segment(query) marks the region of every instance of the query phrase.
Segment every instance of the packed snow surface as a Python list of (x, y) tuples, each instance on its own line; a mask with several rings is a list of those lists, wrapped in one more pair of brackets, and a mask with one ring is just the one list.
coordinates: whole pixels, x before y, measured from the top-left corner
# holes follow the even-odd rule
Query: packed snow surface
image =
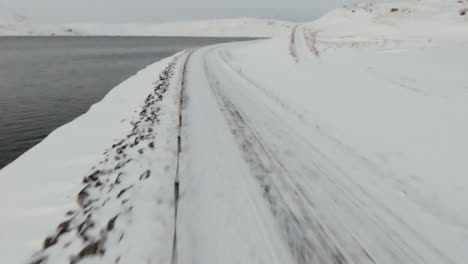
[[(232, 263), (367, 264), (464, 264), (468, 258), (468, 195), (468, 121), (468, 39), (467, 0), (444, 1), (427, 0), (387, 5), (357, 5), (339, 9), (314, 22), (295, 26), (288, 33), (271, 39), (216, 45), (183, 52), (148, 67), (114, 89), (87, 113), (55, 131), (42, 142), (1, 171), (0, 200), (0, 246), (2, 263), (175, 263), (228, 264)], [(181, 152), (178, 156), (179, 113), (182, 113)], [(180, 181), (180, 198), (176, 200), (174, 189), (177, 174)]]

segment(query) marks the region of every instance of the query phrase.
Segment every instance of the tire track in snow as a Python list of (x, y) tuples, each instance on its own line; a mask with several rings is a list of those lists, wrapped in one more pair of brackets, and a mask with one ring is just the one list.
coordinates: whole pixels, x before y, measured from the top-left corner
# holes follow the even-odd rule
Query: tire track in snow
[[(272, 213), (277, 219), (286, 235), (288, 245), (293, 256), (299, 264), (303, 264), (320, 261), (316, 263), (324, 263), (343, 264), (348, 263), (338, 247), (333, 244), (324, 227), (317, 221), (313, 221), (307, 218), (305, 214), (298, 214), (294, 212), (295, 208), (289, 207), (286, 201), (288, 197), (283, 196), (284, 186), (290, 186), (289, 193), (294, 193), (298, 186), (294, 186), (289, 180), (287, 168), (277, 159), (273, 153), (261, 139), (261, 137), (254, 129), (248, 120), (226, 95), (224, 95), (219, 81), (214, 74), (210, 73), (209, 66), (205, 58), (204, 65), (206, 74), (211, 88), (218, 100), (221, 110), (225, 115), (226, 119), (230, 126), (233, 134), (238, 141), (245, 160), (255, 172), (255, 176), (260, 183), (264, 198), (268, 201)], [(315, 223), (315, 228), (316, 234), (311, 238), (307, 233), (306, 226), (310, 226), (311, 223)], [(278, 184), (270, 180), (270, 176), (275, 173), (280, 174), (278, 178), (282, 187), (278, 187)]]
[(257, 83), (243, 72), (235, 67), (234, 65), (229, 62), (229, 51), (224, 51), (219, 50), (219, 55), (223, 62), (225, 64), (243, 80), (249, 85), (257, 89), (266, 97), (273, 101), (278, 105), (282, 107), (286, 111), (287, 111), (302, 121), (304, 120), (302, 114), (301, 116), (301, 111), (299, 111), (288, 104), (281, 98), (275, 95)]
[(295, 25), (291, 31), (291, 32), (289, 40), (290, 40), (289, 47), (289, 53), (296, 63), (300, 62), (299, 61), (299, 58), (297, 52), (296, 36), (298, 27), (298, 25)]
[[(290, 36), (289, 41), (290, 39), (289, 48), (289, 53), (296, 63), (298, 63), (307, 55), (301, 51), (306, 48), (314, 57), (320, 57), (320, 52), (317, 47), (317, 36), (318, 32), (304, 27), (297, 25), (292, 29)], [(306, 43), (301, 45), (299, 45), (300, 40)], [(302, 35), (302, 39), (297, 38)], [(297, 33), (301, 32), (301, 34)], [(304, 46), (303, 48), (300, 46)]]
[[(254, 81), (243, 72), (237, 69), (229, 61), (231, 57), (228, 50), (219, 50), (218, 53), (224, 64), (230, 68), (240, 79), (245, 81), (245, 84), (253, 87), (258, 90), (267, 98), (271, 99), (276, 104), (280, 106), (292, 115), (297, 117), (298, 120), (306, 125), (316, 127), (321, 136), (325, 137), (332, 142), (340, 147), (345, 152), (352, 156), (353, 156), (367, 164), (369, 168), (375, 171), (376, 174), (387, 174), (379, 170), (376, 165), (372, 163), (366, 158), (348, 145), (346, 145), (338, 139), (321, 131), (319, 125), (311, 123), (302, 116), (299, 112), (294, 109), (280, 98), (271, 94), (269, 91)], [(427, 204), (429, 199), (428, 198), (424, 199), (424, 196), (414, 189), (407, 187), (407, 191), (410, 190), (411, 195), (406, 195), (419, 205), (424, 207), (426, 211), (433, 215), (433, 217), (438, 218), (442, 221), (455, 226), (461, 226), (465, 227), (465, 223), (454, 213), (450, 212), (439, 206), (440, 207), (433, 208)], [(435, 253), (439, 251), (429, 244), (428, 247), (432, 247)], [(444, 212), (441, 220), (441, 216), (436, 213)], [(314, 31), (309, 31), (310, 34), (318, 34)], [(397, 184), (397, 182), (393, 182), (389, 184)], [(444, 256), (440, 251), (439, 255)], [(391, 179), (391, 174), (387, 176)], [(384, 208), (385, 204), (380, 206)], [(304, 34), (308, 33), (304, 30)]]
[(317, 47), (317, 39), (318, 31), (313, 31), (309, 29), (305, 29), (304, 31), (303, 29), (303, 35), (310, 52), (315, 56), (318, 57), (320, 57), (320, 52)]

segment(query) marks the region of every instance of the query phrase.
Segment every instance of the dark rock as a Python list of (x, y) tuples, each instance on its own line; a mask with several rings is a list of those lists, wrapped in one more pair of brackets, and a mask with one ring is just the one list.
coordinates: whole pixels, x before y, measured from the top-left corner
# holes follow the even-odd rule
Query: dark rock
[(116, 215), (116, 216), (109, 220), (109, 221), (107, 225), (107, 230), (109, 231), (113, 230), (115, 226), (115, 222), (117, 219), (119, 215)]
[(85, 204), (85, 200), (89, 197), (89, 192), (88, 194), (87, 190), (89, 187), (89, 185), (80, 191), (77, 197), (78, 204), (84, 208), (87, 207), (87, 204)]
[(133, 187), (133, 185), (130, 186), (126, 188), (121, 190), (117, 196), (117, 198), (119, 198), (127, 191)]
[(140, 179), (139, 177), (140, 180), (147, 179), (150, 177), (151, 172), (152, 171), (148, 170), (146, 171), (140, 175)]
[(43, 248), (44, 250), (56, 244), (57, 243), (57, 239), (54, 237), (48, 237), (44, 240), (43, 244)]
[(78, 256), (79, 256), (79, 260), (87, 256), (98, 255), (102, 255), (106, 252), (105, 251), (102, 247), (102, 245), (101, 241), (98, 241), (91, 244), (90, 244), (81, 250)]

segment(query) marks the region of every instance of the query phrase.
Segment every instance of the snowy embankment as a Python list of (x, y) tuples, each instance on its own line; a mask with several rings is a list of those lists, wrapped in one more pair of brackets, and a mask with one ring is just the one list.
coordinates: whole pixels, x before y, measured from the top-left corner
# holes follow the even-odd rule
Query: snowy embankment
[[(339, 9), (310, 24), (297, 25), (288, 34), (267, 40), (215, 45), (184, 53), (151, 66), (113, 90), (87, 113), (54, 133), (0, 172), (0, 207), (4, 211), (0, 224), (2, 262), (13, 263), (30, 260), (34, 263), (179, 263), (228, 264), (232, 263), (417, 264), (466, 263), (468, 253), (465, 249), (468, 236), (467, 192), (468, 154), (468, 78), (466, 72), (468, 57), (468, 18), (463, 12), (468, 6), (468, 1), (427, 0), (388, 5), (360, 5)], [(182, 88), (184, 101), (180, 165), (180, 200), (175, 201), (174, 186), (177, 164), (178, 107)], [(173, 238), (175, 225), (177, 229), (175, 244)]]
[[(173, 72), (186, 54), (182, 53), (178, 56), (164, 60), (148, 67), (115, 88), (100, 102), (92, 107), (87, 113), (50, 134), (47, 138), (1, 171), (0, 202), (3, 213), (0, 222), (1, 263), (25, 263), (28, 259), (35, 263), (45, 262), (54, 263), (76, 263), (86, 256), (102, 256), (106, 263), (114, 263), (119, 260), (123, 263), (142, 263), (150, 261), (166, 264), (171, 255), (171, 243), (174, 224), (172, 186), (175, 174), (176, 144), (170, 136), (176, 131), (179, 72)], [(54, 231), (54, 223), (60, 223)], [(31, 258), (33, 251), (38, 253)]]
[(64, 25), (40, 24), (34, 23), (23, 17), (14, 17), (0, 16), (0, 36), (49, 36), (51, 35), (64, 36), (76, 35), (81, 36), (182, 36), (205, 37), (270, 37), (283, 34), (288, 31), (293, 27), (293, 23), (272, 20), (252, 19), (248, 18), (236, 19), (228, 19), (203, 21), (178, 22), (159, 24), (70, 24)]

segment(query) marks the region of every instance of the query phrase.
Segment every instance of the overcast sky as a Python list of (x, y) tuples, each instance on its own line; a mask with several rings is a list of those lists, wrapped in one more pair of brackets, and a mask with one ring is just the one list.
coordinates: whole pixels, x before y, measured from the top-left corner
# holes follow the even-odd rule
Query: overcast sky
[[(309, 21), (315, 19), (326, 11), (336, 7), (360, 1), (356, 0), (0, 0), (0, 14), (8, 14), (23, 15), (40, 22), (68, 23), (75, 22), (117, 23), (134, 22), (163, 22), (183, 20), (214, 19), (223, 18), (250, 17), (296, 21)], [(387, 2), (392, 0), (375, 0), (372, 2)]]

